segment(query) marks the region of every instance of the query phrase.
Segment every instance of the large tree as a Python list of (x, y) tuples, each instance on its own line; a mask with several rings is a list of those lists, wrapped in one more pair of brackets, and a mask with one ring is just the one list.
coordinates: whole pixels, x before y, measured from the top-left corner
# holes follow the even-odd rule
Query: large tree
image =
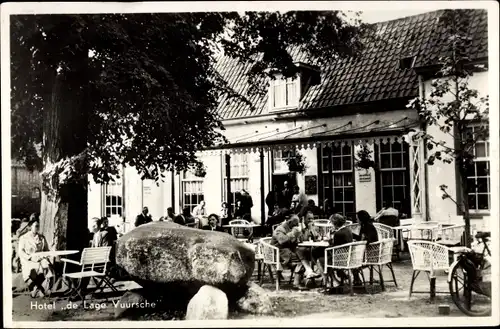
[(414, 99), (410, 102), (409, 107), (416, 109), (426, 127), (434, 126), (439, 128), (443, 135), (451, 137), (448, 142), (424, 130), (418, 133), (413, 137), (423, 140), (425, 146), (428, 150), (427, 164), (432, 165), (437, 161), (455, 165), (458, 173), (459, 183), (457, 190), (457, 196), (449, 194), (447, 185), (439, 185), (443, 193), (442, 198), (452, 200), (463, 215), (465, 226), (466, 246), (471, 246), (470, 206), (472, 200), (475, 204), (476, 192), (486, 190), (489, 183), (485, 179), (471, 180), (469, 176), (489, 176), (487, 166), (478, 166), (476, 175), (475, 161), (477, 148), (483, 146), (489, 135), (489, 103), (487, 95), (480, 96), (479, 91), (470, 87), (470, 77), (477, 72), (485, 71), (484, 64), (475, 63), (470, 53), (472, 41), (473, 23), (470, 10), (445, 10), (439, 18), (444, 38), (443, 42), (442, 55), (439, 59), (440, 68), (432, 82), (429, 96), (423, 99), (419, 98)]
[(224, 139), (217, 131), (221, 123), (216, 111), (217, 101), (223, 93), (245, 99), (245, 95), (236, 95), (214, 68), (216, 58), (220, 53), (253, 63), (250, 79), (272, 74), (271, 68), (290, 76), (297, 73), (289, 49), (300, 47), (311, 58), (321, 59), (356, 55), (362, 48), (361, 36), (367, 27), (356, 20), (350, 21), (339, 11), (313, 12), (298, 12), (198, 13), (67, 15), (25, 15), (11, 16), (11, 129), (12, 157), (23, 160), (28, 167), (41, 169), (43, 184), (41, 215), (42, 231), (54, 248), (80, 248), (85, 244), (87, 219), (87, 187), (89, 177), (98, 183), (106, 183), (118, 176), (122, 165), (134, 166), (144, 178), (161, 179), (165, 170), (185, 170), (198, 164), (195, 153)]

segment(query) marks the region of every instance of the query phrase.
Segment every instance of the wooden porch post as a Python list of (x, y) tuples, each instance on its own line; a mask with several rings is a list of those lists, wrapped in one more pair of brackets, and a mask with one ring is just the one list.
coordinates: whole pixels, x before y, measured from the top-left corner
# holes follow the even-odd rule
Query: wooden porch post
[(171, 206), (173, 210), (173, 213), (175, 213), (175, 173), (174, 169), (172, 169), (171, 174)]
[(262, 146), (259, 150), (260, 154), (260, 191), (261, 211), (261, 226), (264, 226), (265, 222), (266, 214), (265, 207), (264, 186), (264, 152)]
[(230, 163), (230, 155), (226, 153), (225, 157), (225, 161), (226, 181), (226, 190), (227, 192), (226, 197), (226, 201), (228, 205), (228, 221), (232, 221), (232, 217), (233, 207), (232, 208), (233, 198), (231, 188), (231, 180), (230, 182), (231, 175), (230, 168), (231, 170)]

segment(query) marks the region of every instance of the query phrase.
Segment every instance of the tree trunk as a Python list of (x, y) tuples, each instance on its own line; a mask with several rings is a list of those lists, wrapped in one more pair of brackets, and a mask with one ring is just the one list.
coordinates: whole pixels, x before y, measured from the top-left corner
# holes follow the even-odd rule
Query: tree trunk
[[(87, 144), (88, 118), (87, 114), (88, 106), (88, 78), (82, 69), (77, 69), (72, 72), (64, 72), (54, 77), (52, 97), (51, 103), (44, 110), (44, 146), (43, 151), (44, 169), (50, 167), (62, 159), (82, 153), (86, 148)], [(76, 182), (55, 186), (51, 185), (49, 190), (42, 189), (40, 224), (42, 233), (46, 238), (51, 248), (56, 250), (73, 249), (80, 250), (88, 244), (87, 217), (87, 185), (86, 174), (84, 178)], [(87, 54), (82, 52), (80, 67), (84, 67)]]

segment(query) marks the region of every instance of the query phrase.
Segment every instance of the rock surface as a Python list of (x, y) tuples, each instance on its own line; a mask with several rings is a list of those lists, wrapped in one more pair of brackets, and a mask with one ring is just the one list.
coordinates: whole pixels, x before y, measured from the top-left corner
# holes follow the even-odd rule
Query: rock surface
[(226, 294), (219, 289), (205, 284), (193, 297), (188, 304), (185, 320), (223, 320), (228, 318), (228, 300)]
[(160, 222), (154, 222), (137, 227), (120, 238), (117, 243), (116, 258), (117, 265), (127, 272), (130, 277), (148, 291), (175, 297), (179, 304), (186, 303), (194, 296), (203, 285), (210, 285), (216, 287), (225, 292), (230, 300), (237, 300), (245, 293), (247, 284), (253, 272), (255, 259), (255, 254), (242, 243), (229, 234), (185, 227), (174, 223)]
[(239, 309), (245, 312), (260, 315), (273, 313), (273, 305), (271, 300), (267, 292), (261, 287), (254, 282), (248, 284), (248, 289), (244, 296), (238, 300), (236, 304)]

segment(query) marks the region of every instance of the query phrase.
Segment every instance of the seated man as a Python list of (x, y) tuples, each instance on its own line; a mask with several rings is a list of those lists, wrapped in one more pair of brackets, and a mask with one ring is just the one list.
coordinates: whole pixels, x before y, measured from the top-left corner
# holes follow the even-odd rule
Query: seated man
[[(343, 245), (349, 243), (353, 242), (353, 237), (352, 233), (350, 229), (344, 226), (346, 221), (342, 215), (338, 214), (335, 214), (330, 217), (330, 221), (331, 221), (334, 227), (334, 232), (329, 241), (330, 247)], [(329, 292), (331, 288), (337, 288), (340, 284), (340, 280), (335, 276), (337, 275), (341, 276), (344, 274), (340, 271), (337, 273), (333, 273), (331, 286), (329, 281), (324, 273), (324, 252), (325, 248), (315, 248), (312, 253), (315, 261), (326, 284), (326, 288), (325, 292)]]
[(203, 226), (202, 229), (205, 230), (216, 231), (223, 232), (223, 230), (219, 224), (219, 217), (215, 214), (210, 214), (208, 218), (208, 225)]
[(303, 206), (299, 214), (299, 217), (303, 217), (309, 212), (310, 212), (315, 216), (321, 216), (322, 214), (322, 212), (320, 208), (316, 206), (314, 200), (310, 199), (309, 198), (307, 205)]
[(36, 256), (36, 252), (49, 251), (49, 246), (44, 236), (39, 233), (40, 226), (38, 221), (31, 221), (28, 225), (29, 231), (19, 238), (18, 250), (18, 254), (20, 258), (21, 264), (22, 275), (25, 282), (29, 282), (29, 286), (31, 290), (32, 288), (31, 295), (33, 298), (38, 297), (43, 297), (48, 291), (50, 287), (47, 279), (54, 276), (54, 272), (52, 266), (53, 262), (52, 259), (42, 258)]
[[(280, 250), (280, 263), (289, 267), (294, 263), (301, 263), (305, 270), (305, 274), (307, 279), (318, 277), (321, 275), (314, 273), (311, 267), (309, 258), (310, 252), (301, 248), (297, 248), (300, 238), (301, 232), (298, 227), (299, 223), (299, 219), (296, 215), (292, 215), (290, 218), (277, 227), (272, 236), (271, 244), (279, 248)], [(299, 289), (304, 289), (301, 285), (301, 279), (302, 279), (300, 271), (302, 270), (302, 266), (296, 266), (294, 276), (294, 288)]]
[(175, 217), (174, 222), (178, 224), (186, 226), (186, 225), (193, 226), (196, 222), (195, 218), (191, 215), (190, 208), (188, 207), (184, 207), (181, 214)]
[(374, 217), (374, 221), (393, 227), (400, 226), (399, 211), (393, 207), (389, 206), (387, 202), (384, 202), (384, 206), (383, 207)]

